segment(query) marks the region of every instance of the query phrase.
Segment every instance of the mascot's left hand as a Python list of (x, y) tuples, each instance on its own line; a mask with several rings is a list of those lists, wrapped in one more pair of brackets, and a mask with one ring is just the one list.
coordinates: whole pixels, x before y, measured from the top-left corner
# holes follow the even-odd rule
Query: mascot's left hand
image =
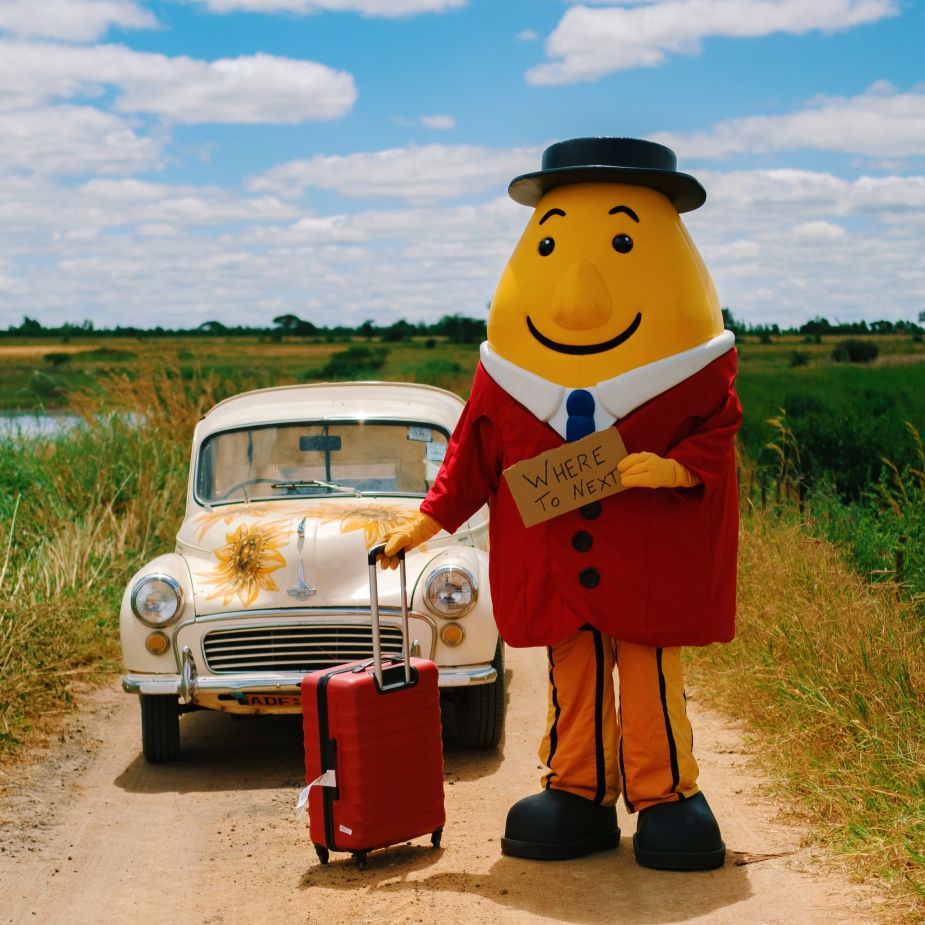
[(689, 488), (702, 484), (700, 479), (675, 460), (661, 457), (651, 452), (630, 453), (619, 462), (618, 467), (622, 484), (628, 488), (636, 487), (655, 488)]

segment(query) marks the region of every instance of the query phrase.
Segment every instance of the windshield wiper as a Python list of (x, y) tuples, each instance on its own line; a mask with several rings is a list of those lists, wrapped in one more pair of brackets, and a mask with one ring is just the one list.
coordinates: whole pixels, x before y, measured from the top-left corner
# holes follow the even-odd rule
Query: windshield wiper
[(349, 486), (345, 486), (320, 480), (287, 480), (285, 481), (273, 482), (271, 486), (273, 488), (321, 487), (334, 491), (360, 497), (361, 493), (356, 488)]

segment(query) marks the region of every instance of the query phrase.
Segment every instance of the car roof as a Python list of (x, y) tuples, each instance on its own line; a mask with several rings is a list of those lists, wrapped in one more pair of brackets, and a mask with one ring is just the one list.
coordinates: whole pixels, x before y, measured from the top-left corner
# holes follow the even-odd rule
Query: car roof
[(463, 399), (449, 391), (418, 383), (369, 381), (301, 384), (253, 390), (224, 399), (207, 412), (197, 427), (197, 440), (219, 431), (251, 426), (309, 420), (345, 418), (350, 419), (386, 419), (420, 421), (441, 425), (451, 431), (464, 406)]

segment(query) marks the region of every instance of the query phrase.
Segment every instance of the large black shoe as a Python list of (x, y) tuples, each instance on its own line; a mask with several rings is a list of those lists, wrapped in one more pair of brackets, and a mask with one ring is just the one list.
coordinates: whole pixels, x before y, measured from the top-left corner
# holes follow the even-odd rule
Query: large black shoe
[(636, 861), (643, 866), (656, 869), (683, 871), (716, 869), (724, 864), (726, 850), (718, 824), (703, 794), (699, 792), (692, 797), (674, 802), (655, 805), (640, 811), (633, 842)]
[(615, 806), (605, 807), (565, 791), (549, 789), (520, 800), (510, 808), (507, 818), (505, 835), (501, 841), (502, 854), (518, 857), (545, 860), (569, 859), (618, 846), (620, 837)]

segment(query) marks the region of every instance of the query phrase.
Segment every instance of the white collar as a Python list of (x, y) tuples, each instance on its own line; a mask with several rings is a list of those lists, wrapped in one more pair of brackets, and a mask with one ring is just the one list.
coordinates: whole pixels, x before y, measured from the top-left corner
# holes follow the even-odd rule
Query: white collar
[[(595, 398), (595, 428), (600, 431), (626, 416), (636, 408), (695, 374), (732, 348), (735, 340), (731, 331), (724, 331), (714, 338), (681, 353), (663, 358), (586, 388)], [(565, 437), (567, 414), (565, 408), (567, 397), (574, 389), (556, 384), (510, 362), (493, 350), (486, 341), (481, 344), (480, 357), (483, 368), (500, 387), (542, 421), (549, 423), (561, 436)]]

